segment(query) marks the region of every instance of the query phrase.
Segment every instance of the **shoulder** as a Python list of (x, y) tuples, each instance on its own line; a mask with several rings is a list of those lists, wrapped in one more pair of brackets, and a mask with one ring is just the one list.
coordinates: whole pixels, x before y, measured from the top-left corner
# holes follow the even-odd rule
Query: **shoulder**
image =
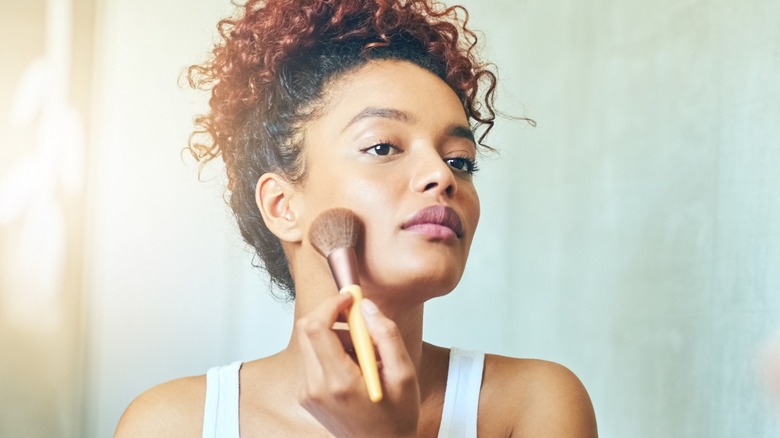
[(509, 436), (560, 437), (597, 437), (595, 414), (589, 395), (579, 378), (567, 368), (557, 363), (542, 360), (518, 359), (495, 355), (486, 355), (482, 395), (491, 406), (490, 411), (497, 412), (499, 423), (505, 425)]
[(202, 432), (203, 415), (205, 404), (206, 380), (205, 376), (196, 376), (174, 380), (154, 387), (139, 395), (126, 409), (120, 420), (115, 433), (115, 438), (134, 437), (154, 437), (158, 436), (171, 437), (181, 436), (185, 437), (200, 436)]

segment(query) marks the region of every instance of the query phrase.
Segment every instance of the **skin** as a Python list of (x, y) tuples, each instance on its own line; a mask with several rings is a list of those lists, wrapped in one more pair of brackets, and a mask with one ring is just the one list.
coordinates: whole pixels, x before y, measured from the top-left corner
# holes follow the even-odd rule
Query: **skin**
[[(276, 355), (244, 364), (241, 370), (240, 416), (241, 436), (435, 437), (440, 423), (447, 373), (449, 350), (422, 342), (423, 306), (427, 300), (450, 292), (460, 280), (479, 218), (479, 200), (467, 165), (477, 152), (468, 132), (468, 121), (455, 93), (435, 75), (414, 65), (398, 61), (375, 61), (328, 85), (322, 114), (304, 128), (307, 175), (303, 184), (291, 185), (281, 175), (265, 174), (258, 183), (257, 205), (270, 229), (280, 238), (290, 261), (297, 292), (294, 327), (289, 345)], [(479, 404), (479, 436), (590, 437), (597, 436), (592, 404), (582, 384), (568, 369), (550, 362), (487, 355)], [(370, 403), (359, 369), (349, 353), (349, 340), (332, 329), (340, 313), (353, 303), (349, 295), (338, 295), (325, 259), (314, 250), (307, 238), (309, 225), (323, 210), (335, 207), (350, 207), (366, 227), (358, 249), (361, 284), (368, 299), (362, 307), (380, 359), (384, 398), (379, 404)], [(200, 436), (205, 400), (205, 376), (199, 376), (171, 381), (145, 392), (128, 407), (117, 428), (116, 436)], [(458, 238), (434, 227), (403, 227), (420, 209), (441, 204), (455, 209), (463, 224), (463, 234)]]

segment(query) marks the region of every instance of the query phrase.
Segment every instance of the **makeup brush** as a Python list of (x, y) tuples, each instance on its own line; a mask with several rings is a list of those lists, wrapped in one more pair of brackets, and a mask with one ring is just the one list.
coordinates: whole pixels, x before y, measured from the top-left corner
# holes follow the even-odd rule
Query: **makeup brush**
[(382, 400), (382, 391), (372, 341), (367, 329), (361, 310), (362, 290), (358, 283), (358, 274), (355, 248), (362, 228), (359, 220), (351, 210), (343, 208), (334, 208), (321, 213), (312, 223), (309, 233), (309, 239), (316, 250), (327, 259), (331, 271), (340, 293), (350, 293), (353, 297), (353, 302), (347, 313), (347, 321), (351, 338), (354, 346), (358, 361), (371, 401), (376, 403)]

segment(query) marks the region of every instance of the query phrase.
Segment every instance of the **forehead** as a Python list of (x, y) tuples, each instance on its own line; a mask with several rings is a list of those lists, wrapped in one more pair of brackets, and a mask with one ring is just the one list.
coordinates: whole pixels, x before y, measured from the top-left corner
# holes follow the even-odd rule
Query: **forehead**
[(347, 124), (351, 118), (367, 108), (391, 108), (413, 116), (423, 122), (435, 122), (447, 124), (459, 123), (467, 125), (468, 120), (461, 102), (453, 90), (440, 78), (428, 70), (406, 61), (381, 60), (371, 62), (352, 72), (345, 74), (326, 86), (324, 96), (324, 105), (320, 113), (320, 117), (329, 119), (330, 123), (340, 123)]

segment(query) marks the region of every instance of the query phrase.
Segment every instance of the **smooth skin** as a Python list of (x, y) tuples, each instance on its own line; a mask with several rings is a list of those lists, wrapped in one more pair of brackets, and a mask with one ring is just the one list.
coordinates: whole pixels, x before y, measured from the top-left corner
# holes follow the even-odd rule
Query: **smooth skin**
[[(322, 115), (303, 128), (307, 175), (303, 184), (293, 185), (276, 173), (263, 175), (258, 182), (257, 202), (266, 223), (284, 244), (296, 283), (295, 323), (288, 347), (275, 355), (244, 364), (241, 369), (240, 420), (241, 437), (435, 437), (438, 431), (446, 384), (449, 350), (422, 341), (423, 309), (426, 300), (449, 293), (461, 278), (479, 218), (479, 202), (470, 171), (477, 152), (463, 108), (454, 92), (434, 74), (404, 61), (375, 61), (327, 85)], [(486, 355), (479, 405), (478, 432), (481, 437), (594, 437), (598, 435), (591, 400), (578, 378), (564, 367), (551, 362)], [(357, 253), (365, 297), (362, 309), (379, 356), (384, 398), (378, 405), (370, 401), (358, 367), (349, 351), (348, 339), (332, 329), (339, 315), (353, 303), (349, 295), (338, 295), (326, 262), (308, 242), (308, 228), (320, 212), (333, 207), (350, 207), (366, 226)], [(148, 390), (129, 405), (117, 428), (116, 437), (200, 437), (205, 403), (205, 375), (175, 380)], [(454, 209), (463, 223), (463, 234), (456, 238), (432, 227), (408, 227), (404, 225), (422, 208), (440, 204)]]

